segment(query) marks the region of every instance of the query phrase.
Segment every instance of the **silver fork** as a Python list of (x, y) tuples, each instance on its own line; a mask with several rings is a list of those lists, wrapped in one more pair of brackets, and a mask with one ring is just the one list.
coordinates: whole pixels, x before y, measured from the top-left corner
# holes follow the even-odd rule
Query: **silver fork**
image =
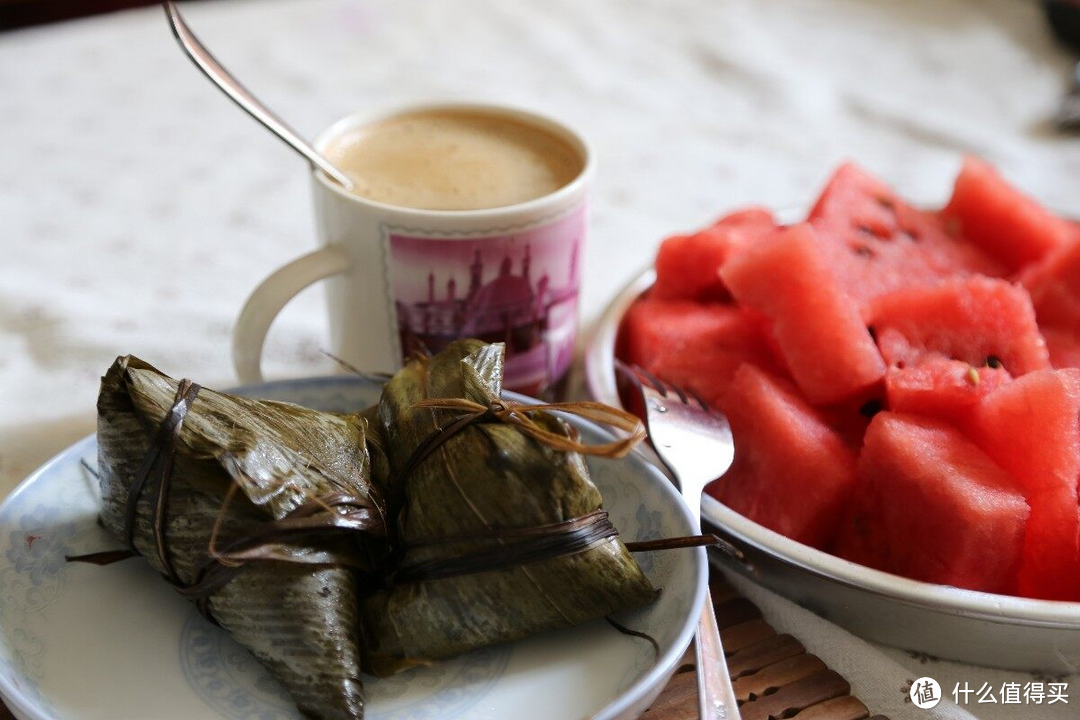
[[(618, 363), (618, 369), (640, 390), (650, 442), (662, 462), (676, 479), (693, 516), (700, 522), (702, 492), (707, 484), (726, 473), (734, 460), (734, 444), (729, 424), (724, 416), (711, 410), (699, 396), (662, 382), (643, 369)], [(710, 592), (706, 589), (706, 600), (697, 628), (695, 648), (700, 718), (704, 720), (739, 720), (740, 714), (730, 679), (716, 621)], [(729, 552), (739, 553), (732, 547)]]

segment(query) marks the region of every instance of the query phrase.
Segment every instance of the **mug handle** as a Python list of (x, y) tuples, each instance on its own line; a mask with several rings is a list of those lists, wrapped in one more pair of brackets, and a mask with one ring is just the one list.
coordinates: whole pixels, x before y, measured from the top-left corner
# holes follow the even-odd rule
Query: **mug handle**
[(316, 282), (348, 271), (352, 264), (350, 257), (337, 248), (327, 246), (300, 257), (277, 270), (265, 279), (248, 298), (237, 320), (233, 334), (233, 357), (234, 367), (241, 383), (246, 385), (263, 382), (261, 367), (261, 358), (266, 335), (274, 319), (289, 301), (305, 288)]

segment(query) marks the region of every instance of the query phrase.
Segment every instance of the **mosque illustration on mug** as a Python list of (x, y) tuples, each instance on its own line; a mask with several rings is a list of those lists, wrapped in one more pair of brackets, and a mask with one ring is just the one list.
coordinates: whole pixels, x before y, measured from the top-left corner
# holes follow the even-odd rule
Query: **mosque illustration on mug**
[(583, 213), (575, 213), (548, 225), (519, 233), (458, 240), (416, 237), (395, 233), (389, 235), (394, 281), (395, 306), (402, 350), (405, 357), (418, 352), (437, 352), (455, 339), (469, 338), (506, 343), (505, 388), (529, 394), (539, 394), (563, 376), (572, 362), (578, 312), (579, 263), (584, 230)]

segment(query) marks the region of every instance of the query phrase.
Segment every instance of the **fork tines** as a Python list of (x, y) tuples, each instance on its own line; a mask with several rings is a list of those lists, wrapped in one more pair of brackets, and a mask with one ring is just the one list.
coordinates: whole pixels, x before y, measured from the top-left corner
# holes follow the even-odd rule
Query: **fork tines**
[(710, 408), (703, 398), (695, 392), (661, 380), (652, 373), (638, 365), (629, 365), (616, 359), (616, 370), (621, 371), (631, 376), (636, 383), (644, 387), (648, 387), (654, 390), (664, 397), (674, 394), (684, 405), (691, 405), (695, 403), (704, 411), (711, 412)]

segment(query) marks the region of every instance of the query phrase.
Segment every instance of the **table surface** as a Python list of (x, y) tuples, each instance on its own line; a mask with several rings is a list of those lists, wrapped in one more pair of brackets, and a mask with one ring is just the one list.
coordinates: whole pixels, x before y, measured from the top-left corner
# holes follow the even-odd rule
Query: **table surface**
[[(837, 162), (854, 157), (918, 202), (942, 201), (964, 152), (983, 155), (1024, 188), (1054, 207), (1080, 215), (1080, 140), (1056, 135), (1049, 123), (1073, 60), (1052, 44), (1036, 0), (910, 0), (900, 3), (847, 0), (667, 0), (522, 1), (239, 0), (189, 4), (185, 14), (202, 38), (248, 85), (308, 137), (350, 112), (434, 99), (487, 100), (521, 105), (563, 118), (589, 135), (599, 156), (583, 292), (584, 322), (591, 323), (619, 286), (648, 263), (663, 235), (704, 224), (727, 209), (752, 202), (790, 209), (808, 204)], [(40, 463), (92, 429), (97, 379), (118, 353), (136, 353), (167, 371), (220, 387), (234, 383), (229, 355), (231, 326), (245, 297), (274, 268), (314, 247), (306, 172), (303, 163), (208, 86), (178, 51), (157, 7), (0, 35), (0, 394), (0, 498)], [(312, 288), (290, 305), (271, 330), (264, 367), (269, 378), (330, 372), (322, 293)]]

